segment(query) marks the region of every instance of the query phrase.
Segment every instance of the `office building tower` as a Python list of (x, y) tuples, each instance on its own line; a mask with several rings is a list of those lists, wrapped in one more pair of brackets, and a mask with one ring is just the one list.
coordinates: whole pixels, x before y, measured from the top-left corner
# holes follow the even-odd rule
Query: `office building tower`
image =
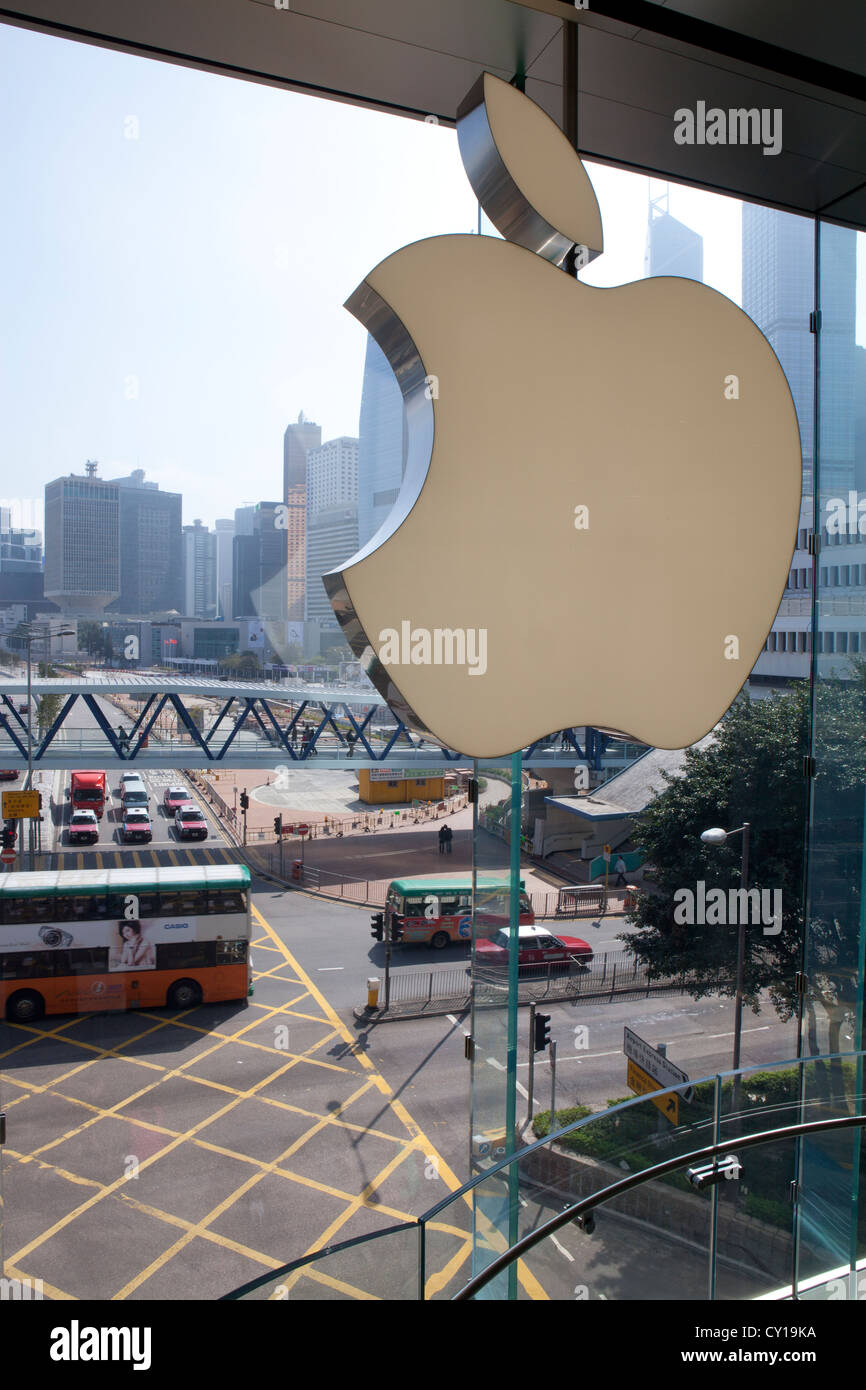
[(147, 615), (183, 609), (183, 583), (182, 500), (180, 493), (162, 492), (156, 483), (145, 481), (144, 469), (136, 469), (130, 476), (111, 480), (119, 489), (120, 573), (120, 595), (110, 606), (110, 611), (126, 615)]
[(668, 211), (668, 196), (667, 191), (650, 201), (645, 258), (645, 275), (650, 276), (677, 276), (703, 281), (703, 238), (692, 229), (671, 216)]
[(233, 590), (233, 542), (235, 534), (235, 522), (230, 519), (217, 519), (214, 524), (217, 541), (217, 589), (219, 616), (223, 619), (232, 618)]
[(43, 560), (42, 534), (39, 530), (19, 528), (11, 525), (11, 510), (6, 508), (0, 508), (0, 573), (42, 574)]
[(319, 622), (323, 627), (338, 627), (334, 613), (322, 582), (322, 575), (338, 567), (358, 550), (358, 503), (337, 503), (323, 508), (308, 519), (306, 589), (306, 621)]
[(99, 613), (120, 594), (119, 485), (96, 478), (97, 463), (88, 460), (85, 475), (71, 474), (51, 482), (45, 486), (45, 597), (55, 602), (63, 613), (69, 616), (91, 616)]
[(286, 571), (287, 589), (286, 616), (291, 621), (302, 621), (304, 616), (306, 512), (307, 451), (321, 445), (321, 427), (305, 420), (302, 410), (297, 422), (288, 426), (284, 435), (283, 483), (283, 500), (286, 510), (287, 567)]
[(363, 546), (377, 531), (392, 509), (398, 495), (405, 471), (408, 442), (403, 396), (388, 361), (373, 337), (369, 335), (365, 362), (360, 413), (358, 461), (358, 507), (359, 545)]
[(358, 439), (342, 436), (307, 451), (307, 510), (308, 520), (324, 508), (340, 504), (352, 504), (358, 501)]
[(251, 535), (253, 532), (253, 520), (256, 508), (254, 503), (235, 509), (234, 518), (234, 535)]
[(285, 622), (288, 597), (286, 578), (287, 554), (287, 531), (283, 524), (284, 516), (283, 506), (278, 502), (260, 502), (253, 510), (252, 533), (235, 535), (233, 542), (233, 585), (232, 618), (251, 618)]
[(810, 220), (744, 202), (742, 210), (742, 306), (771, 344), (785, 373), (793, 398), (800, 430), (804, 495), (812, 496), (814, 438), (814, 338), (810, 331), (810, 313), (815, 303), (814, 246), (814, 226)]
[(192, 525), (183, 526), (184, 585), (184, 616), (215, 619), (217, 615), (217, 554), (216, 533), (211, 531), (197, 519)]

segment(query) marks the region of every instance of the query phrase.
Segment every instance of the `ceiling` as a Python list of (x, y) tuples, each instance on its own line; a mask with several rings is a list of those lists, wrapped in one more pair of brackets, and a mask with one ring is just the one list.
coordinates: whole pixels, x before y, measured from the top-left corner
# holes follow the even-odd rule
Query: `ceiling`
[[(563, 23), (578, 30), (578, 146), (585, 156), (866, 229), (866, 2), (857, 0), (730, 0), (594, 0), (583, 11), (559, 0), (146, 0), (18, 0), (14, 7), (0, 5), (0, 17), (6, 22), (180, 64), (384, 109), (419, 119), (432, 115), (453, 123), (459, 103), (485, 68), (506, 79), (524, 73), (527, 93), (559, 121), (562, 115)], [(681, 107), (696, 110), (698, 101), (723, 110), (758, 107), (782, 112), (782, 151), (766, 156), (759, 145), (676, 144), (674, 112)]]

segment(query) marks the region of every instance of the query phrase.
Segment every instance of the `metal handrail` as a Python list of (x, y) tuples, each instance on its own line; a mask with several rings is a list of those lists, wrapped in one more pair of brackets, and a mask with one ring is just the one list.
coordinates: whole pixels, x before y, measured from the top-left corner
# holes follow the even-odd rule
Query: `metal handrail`
[(254, 1279), (220, 1297), (215, 1301), (237, 1301), (261, 1287), (285, 1276), (304, 1266), (320, 1259), (395, 1233), (402, 1230), (417, 1230), (421, 1218), (415, 1221), (400, 1224), (364, 1234), (336, 1244), (327, 1246), (307, 1254)]
[(662, 1162), (620, 1180), (573, 1204), (509, 1248), (454, 1295), (452, 1301), (468, 1301), (484, 1286), (544, 1239), (566, 1225), (592, 1211), (595, 1207), (647, 1182), (702, 1160), (713, 1159), (733, 1148), (740, 1150), (761, 1144), (818, 1132), (832, 1132), (866, 1125), (866, 1115), (840, 1117), (818, 1121), (803, 1122), (742, 1137), (735, 1136)]

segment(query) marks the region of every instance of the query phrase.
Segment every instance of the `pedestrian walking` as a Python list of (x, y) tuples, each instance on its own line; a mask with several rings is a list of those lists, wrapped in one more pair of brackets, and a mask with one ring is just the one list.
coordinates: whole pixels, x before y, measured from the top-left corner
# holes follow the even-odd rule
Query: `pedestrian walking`
[(449, 825), (446, 824), (442, 827), (445, 833), (445, 843), (446, 853), (450, 855), (452, 851), (452, 842), (453, 834)]
[(447, 836), (448, 827), (443, 824), (439, 829), (438, 835), (439, 845), (439, 852), (441, 856), (445, 851), (445, 844)]
[(614, 887), (626, 886), (625, 871), (626, 873), (626, 863), (621, 854), (617, 859), (614, 865), (614, 871), (618, 874)]

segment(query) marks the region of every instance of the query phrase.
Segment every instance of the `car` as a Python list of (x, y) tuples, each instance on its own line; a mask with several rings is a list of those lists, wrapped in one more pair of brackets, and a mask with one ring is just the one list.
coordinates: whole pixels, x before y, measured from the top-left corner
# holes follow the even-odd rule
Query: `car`
[(132, 807), (147, 809), (149, 801), (149, 795), (143, 783), (139, 781), (127, 783), (122, 794), (122, 813), (124, 817), (128, 809)]
[(87, 810), (78, 810), (73, 812), (68, 826), (68, 840), (69, 844), (96, 843), (99, 838), (99, 824), (95, 812)]
[(0, 769), (0, 781), (8, 781), (17, 780), (20, 771), (11, 769)]
[(175, 831), (179, 839), (206, 839), (208, 835), (207, 822), (203, 813), (199, 807), (191, 804), (179, 808), (175, 815)]
[(121, 775), (119, 786), (119, 790), (122, 795), (127, 785), (140, 783), (142, 781), (140, 772), (128, 772)]
[(144, 841), (149, 842), (152, 838), (152, 827), (148, 809), (131, 806), (125, 808), (121, 830), (121, 837), (124, 842)]
[(191, 794), (187, 788), (175, 786), (167, 788), (164, 794), (163, 803), (166, 814), (174, 816), (181, 807), (192, 804)]
[[(542, 927), (534, 925), (521, 925), (518, 929), (518, 965), (547, 965), (556, 964), (569, 966), (575, 964), (588, 967), (593, 957), (592, 947), (583, 939), (554, 934)], [(509, 933), (506, 929), (499, 929), (491, 940), (479, 940), (476, 944), (477, 957), (493, 967), (507, 965)]]

